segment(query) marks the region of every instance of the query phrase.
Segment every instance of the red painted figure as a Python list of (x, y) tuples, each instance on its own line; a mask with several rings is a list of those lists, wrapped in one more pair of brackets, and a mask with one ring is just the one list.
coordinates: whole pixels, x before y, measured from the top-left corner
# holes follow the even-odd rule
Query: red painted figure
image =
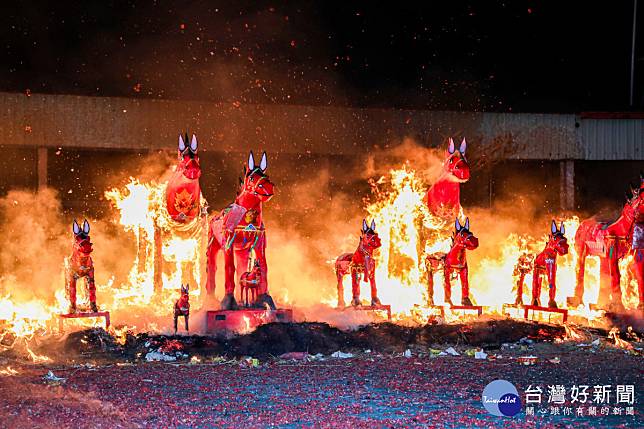
[(258, 289), (261, 277), (261, 268), (257, 259), (255, 259), (253, 263), (248, 265), (252, 265), (252, 269), (243, 273), (240, 278), (241, 294), (243, 302), (246, 307), (251, 307), (255, 302), (257, 298), (257, 289)]
[(565, 234), (565, 227), (562, 221), (559, 230), (553, 219), (551, 226), (551, 233), (543, 251), (536, 256), (534, 260), (532, 294), (532, 306), (540, 306), (541, 285), (543, 276), (547, 277), (549, 289), (549, 296), (548, 307), (553, 308), (558, 308), (555, 301), (556, 289), (557, 255), (567, 255), (569, 248)]
[[(642, 178), (640, 188), (632, 189), (632, 196), (628, 196), (620, 217), (613, 223), (601, 222), (594, 218), (584, 220), (580, 225), (575, 236), (575, 248), (578, 254), (577, 279), (574, 296), (568, 298), (568, 304), (576, 307), (583, 302), (585, 264), (587, 256), (600, 256), (601, 277), (602, 283), (600, 287), (599, 305), (606, 305), (614, 311), (623, 311), (622, 294), (620, 284), (619, 260), (631, 252), (635, 236), (634, 231), (638, 219), (644, 220), (644, 205), (642, 201), (644, 193), (639, 191), (644, 185), (644, 180)], [(635, 263), (634, 268), (640, 292), (640, 296), (644, 295), (644, 279), (642, 275), (642, 264), (637, 264), (643, 259), (638, 248), (635, 252)], [(606, 279), (610, 279), (610, 289), (609, 294), (604, 286)], [(644, 242), (636, 245), (636, 247), (644, 246)]]
[(87, 287), (91, 311), (95, 312), (99, 311), (96, 304), (96, 291), (94, 275), (94, 268), (91, 256), (92, 250), (92, 245), (89, 234), (90, 230), (90, 226), (87, 220), (84, 220), (82, 229), (75, 219), (73, 225), (74, 242), (71, 256), (66, 259), (65, 264), (66, 268), (65, 272), (66, 276), (66, 290), (69, 303), (69, 313), (74, 313), (77, 309), (77, 304), (76, 299), (77, 293), (77, 281), (82, 278), (85, 278)]
[(214, 295), (217, 264), (217, 255), (222, 249), (225, 257), (225, 295), (221, 304), (221, 310), (230, 310), (239, 308), (234, 296), (235, 286), (235, 279), (240, 277), (243, 270), (247, 269), (249, 256), (253, 251), (259, 264), (261, 274), (258, 289), (258, 296), (255, 302), (255, 307), (276, 309), (272, 298), (268, 293), (266, 251), (266, 237), (262, 211), (263, 204), (271, 199), (274, 193), (274, 186), (266, 173), (267, 165), (266, 152), (257, 166), (251, 151), (249, 156), (248, 163), (244, 170), (244, 178), (240, 180), (240, 187), (235, 202), (227, 207), (210, 221), (207, 254), (207, 294), (211, 299)]
[(461, 226), (458, 218), (455, 219), (455, 232), (452, 239), (452, 246), (445, 257), (444, 270), (445, 302), (452, 306), (451, 293), (451, 275), (453, 271), (459, 273), (462, 291), (462, 305), (467, 306), (471, 306), (472, 304), (469, 293), (468, 268), (466, 256), (466, 251), (475, 249), (479, 246), (478, 239), (470, 230), (469, 218), (466, 218), (465, 224)]
[(188, 135), (186, 132), (185, 141), (183, 136), (179, 135), (178, 150), (179, 163), (168, 182), (166, 190), (166, 206), (169, 214), (172, 219), (177, 222), (186, 222), (192, 220), (199, 215), (201, 194), (199, 180), (201, 172), (198, 154), (198, 145), (196, 136), (193, 134), (188, 146)]
[(343, 277), (347, 274), (351, 274), (352, 284), (352, 305), (357, 306), (361, 305), (360, 294), (360, 281), (362, 276), (364, 280), (369, 282), (371, 287), (371, 305), (374, 306), (382, 305), (377, 295), (377, 289), (375, 275), (376, 266), (373, 253), (377, 248), (381, 247), (381, 241), (376, 231), (375, 221), (373, 219), (369, 227), (363, 218), (360, 241), (357, 250), (353, 253), (346, 253), (341, 255), (336, 259), (335, 268), (337, 278), (338, 298), (338, 307), (344, 307), (344, 289), (342, 281)]
[(185, 329), (187, 333), (189, 330), (189, 314), (190, 310), (189, 297), (189, 286), (187, 283), (185, 286), (181, 285), (181, 295), (179, 299), (175, 302), (174, 307), (174, 331), (176, 335), (178, 328), (178, 317), (183, 315), (184, 319)]
[(460, 147), (456, 150), (454, 141), (450, 137), (447, 152), (447, 157), (443, 165), (443, 173), (435, 183), (431, 186), (426, 195), (426, 202), (429, 210), (433, 215), (446, 219), (453, 219), (461, 215), (460, 194), (460, 184), (468, 181), (470, 177), (470, 170), (468, 162), (465, 155), (467, 145), (464, 137), (461, 143)]

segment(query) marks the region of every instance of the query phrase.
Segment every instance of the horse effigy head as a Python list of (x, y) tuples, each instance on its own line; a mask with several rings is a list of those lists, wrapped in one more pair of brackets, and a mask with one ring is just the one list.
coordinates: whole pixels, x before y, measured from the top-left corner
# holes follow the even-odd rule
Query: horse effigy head
[(181, 288), (181, 296), (184, 297), (188, 297), (189, 295), (189, 284), (186, 284), (185, 287), (182, 283)]
[(189, 141), (187, 132), (184, 136), (179, 134), (178, 149), (178, 154), (180, 161), (180, 167), (182, 170), (184, 176), (189, 179), (194, 180), (200, 178), (201, 172), (198, 154), (198, 144), (196, 136), (194, 133)]
[(469, 218), (466, 218), (464, 225), (461, 225), (458, 216), (455, 221), (455, 232), (453, 238), (453, 246), (459, 245), (463, 247), (468, 250), (474, 250), (479, 246), (479, 242), (477, 237), (470, 231), (470, 227)]
[(362, 245), (365, 250), (372, 251), (382, 246), (382, 244), (378, 234), (375, 230), (376, 227), (374, 219), (369, 226), (364, 218), (361, 231), (361, 241)]
[(453, 180), (461, 183), (469, 181), (470, 175), (470, 169), (469, 164), (465, 156), (467, 145), (465, 138), (463, 138), (458, 148), (457, 148), (453, 139), (449, 137), (447, 152), (447, 158), (444, 163), (444, 168)]
[(270, 181), (269, 177), (266, 173), (267, 165), (267, 157), (265, 151), (263, 154), (260, 163), (256, 164), (252, 151), (249, 154), (248, 162), (244, 169), (244, 178), (241, 184), (241, 192), (250, 194), (256, 196), (260, 201), (265, 202), (269, 201), (274, 196), (274, 184)]
[(89, 234), (90, 230), (90, 226), (87, 220), (84, 220), (82, 227), (74, 220), (72, 225), (73, 229), (74, 237), (74, 250), (86, 256), (90, 255), (92, 251), (92, 245)]
[(568, 253), (569, 247), (567, 240), (565, 236), (565, 226), (562, 221), (558, 229), (556, 222), (553, 220), (551, 224), (551, 233), (549, 239), (548, 246), (554, 249), (557, 253), (561, 255), (565, 255)]

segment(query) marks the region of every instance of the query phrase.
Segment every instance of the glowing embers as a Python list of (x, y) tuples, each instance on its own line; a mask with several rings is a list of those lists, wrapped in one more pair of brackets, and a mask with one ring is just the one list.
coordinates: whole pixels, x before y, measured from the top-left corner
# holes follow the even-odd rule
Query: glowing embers
[(279, 309), (275, 310), (265, 309), (248, 309), (207, 311), (206, 315), (206, 332), (209, 334), (225, 335), (234, 334), (246, 334), (251, 332), (261, 325), (269, 323), (280, 322), (287, 323), (293, 321), (293, 314), (291, 309)]

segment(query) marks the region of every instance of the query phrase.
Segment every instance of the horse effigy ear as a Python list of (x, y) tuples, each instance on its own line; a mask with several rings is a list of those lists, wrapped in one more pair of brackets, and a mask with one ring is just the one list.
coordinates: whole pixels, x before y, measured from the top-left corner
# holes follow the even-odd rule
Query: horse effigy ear
[(376, 227), (375, 222), (375, 221), (376, 220), (372, 219), (370, 227), (371, 230), (375, 232)]
[(83, 233), (85, 234), (89, 234), (90, 230), (90, 226), (87, 220), (85, 219), (83, 223)]
[(465, 138), (463, 138), (461, 143), (460, 146), (459, 150), (461, 154), (465, 154), (466, 149), (467, 145)]
[(248, 171), (251, 171), (255, 169), (255, 162), (252, 151), (250, 151), (247, 165), (248, 167)]
[(469, 219), (467, 216), (465, 223), (464, 228), (469, 231)]
[(560, 225), (560, 229), (559, 230), (562, 235), (565, 235), (565, 226), (563, 220)]
[(453, 154), (455, 151), (455, 145), (453, 140), (450, 136), (449, 140), (448, 151), (449, 154)]
[(190, 144), (190, 148), (193, 153), (197, 151), (198, 147), (197, 139), (195, 134), (193, 134), (191, 140)]
[(558, 232), (557, 227), (557, 226), (554, 220), (552, 220), (551, 229), (551, 233), (554, 234)]
[(455, 229), (458, 233), (462, 228), (462, 227), (459, 221), (458, 216), (455, 221)]
[(81, 229), (76, 220), (74, 218), (73, 225), (73, 232), (76, 236), (77, 235), (80, 233)]
[(362, 230), (363, 233), (367, 231), (368, 227), (368, 226), (365, 219), (363, 219)]
[(180, 133), (179, 135), (178, 148), (180, 152), (183, 152), (185, 150), (186, 146), (182, 135)]
[(263, 152), (260, 163), (260, 169), (263, 171), (261, 172), (265, 172), (267, 168), (267, 157), (266, 152)]

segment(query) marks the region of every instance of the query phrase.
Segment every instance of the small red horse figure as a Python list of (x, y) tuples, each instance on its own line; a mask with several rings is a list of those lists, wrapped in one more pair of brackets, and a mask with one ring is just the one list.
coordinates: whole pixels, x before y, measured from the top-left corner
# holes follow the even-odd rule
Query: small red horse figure
[(551, 233), (543, 251), (536, 256), (534, 260), (532, 291), (532, 306), (540, 306), (540, 300), (542, 277), (547, 276), (549, 288), (549, 297), (548, 308), (558, 308), (555, 301), (556, 289), (557, 255), (567, 255), (569, 248), (565, 234), (565, 227), (562, 221), (559, 230), (553, 219), (551, 226)]
[(186, 132), (185, 137), (179, 135), (178, 149), (179, 163), (168, 182), (166, 189), (166, 204), (167, 210), (170, 216), (174, 221), (183, 223), (192, 220), (199, 215), (201, 193), (199, 181), (201, 172), (198, 154), (198, 145), (196, 136), (193, 134), (189, 144), (187, 144), (188, 140), (188, 135)]
[[(575, 307), (583, 303), (585, 263), (587, 256), (599, 256), (602, 278), (610, 277), (610, 298), (609, 307), (617, 312), (624, 309), (620, 284), (619, 260), (630, 253), (635, 240), (634, 229), (637, 221), (644, 220), (644, 205), (642, 201), (644, 193), (640, 191), (644, 185), (644, 178), (641, 178), (641, 184), (639, 189), (632, 189), (633, 197), (628, 197), (619, 218), (613, 223), (599, 221), (593, 218), (582, 221), (575, 235), (575, 248), (578, 254), (577, 279), (574, 296), (568, 298), (568, 304)], [(637, 255), (642, 251), (635, 251), (635, 263), (634, 268), (640, 293), (640, 303), (644, 298), (644, 268), (641, 263), (642, 257)], [(603, 285), (600, 289), (600, 304), (603, 298)], [(644, 246), (643, 242), (639, 243), (637, 247)]]
[(66, 290), (69, 303), (69, 313), (73, 313), (77, 311), (76, 294), (77, 281), (82, 278), (86, 278), (86, 285), (88, 293), (91, 311), (98, 312), (98, 308), (96, 302), (96, 289), (94, 275), (94, 268), (91, 256), (92, 250), (92, 245), (89, 234), (90, 230), (90, 226), (87, 220), (84, 220), (82, 229), (75, 219), (73, 225), (74, 242), (71, 256), (65, 259), (65, 264)]
[(468, 268), (466, 257), (466, 251), (476, 249), (479, 244), (478, 239), (470, 230), (469, 218), (466, 218), (465, 224), (461, 227), (458, 216), (455, 221), (455, 232), (452, 239), (452, 246), (445, 256), (444, 269), (445, 302), (452, 306), (451, 293), (451, 278), (453, 271), (459, 274), (462, 291), (462, 305), (467, 306), (472, 306), (469, 291)]
[[(262, 211), (262, 205), (274, 196), (274, 185), (266, 174), (267, 164), (266, 152), (262, 154), (261, 162), (257, 165), (251, 152), (248, 159), (248, 163), (244, 170), (244, 178), (240, 180), (240, 189), (234, 203), (225, 208), (222, 212), (210, 221), (207, 255), (207, 283), (206, 288), (208, 296), (213, 297), (215, 289), (215, 278), (217, 267), (217, 253), (223, 249), (225, 258), (225, 295), (221, 304), (221, 310), (231, 310), (239, 308), (234, 296), (236, 271), (235, 261), (238, 270), (245, 269), (248, 265), (249, 258), (253, 252), (260, 267), (260, 277), (258, 289), (258, 295), (254, 305), (259, 308), (276, 308), (272, 298), (268, 293), (266, 251), (266, 237)], [(241, 277), (241, 271), (236, 274)]]
[(443, 172), (439, 179), (430, 187), (426, 195), (426, 201), (429, 211), (435, 216), (445, 219), (453, 219), (461, 215), (460, 194), (460, 184), (468, 181), (470, 177), (470, 170), (468, 162), (465, 156), (467, 144), (464, 137), (458, 149), (456, 149), (453, 139), (449, 137), (449, 143), (447, 151), (447, 157), (443, 165)]
[(179, 299), (175, 302), (174, 307), (174, 332), (176, 335), (178, 328), (178, 317), (183, 315), (184, 319), (185, 329), (187, 333), (189, 330), (189, 314), (190, 310), (189, 295), (189, 286), (187, 283), (185, 286), (181, 285), (181, 295)]
[(344, 289), (342, 281), (343, 277), (347, 274), (351, 274), (352, 284), (352, 306), (361, 306), (360, 291), (360, 278), (362, 274), (364, 282), (369, 281), (371, 288), (371, 306), (379, 306), (381, 303), (377, 295), (377, 289), (375, 275), (376, 266), (373, 253), (377, 248), (381, 247), (381, 241), (375, 229), (376, 227), (374, 219), (369, 227), (363, 218), (360, 241), (357, 250), (353, 253), (345, 253), (341, 255), (336, 259), (335, 268), (337, 278), (338, 298), (338, 307), (344, 307)]
[(241, 294), (244, 306), (249, 307), (257, 300), (257, 289), (258, 289), (261, 277), (261, 268), (257, 259), (256, 258), (252, 265), (252, 269), (243, 273), (240, 278)]

